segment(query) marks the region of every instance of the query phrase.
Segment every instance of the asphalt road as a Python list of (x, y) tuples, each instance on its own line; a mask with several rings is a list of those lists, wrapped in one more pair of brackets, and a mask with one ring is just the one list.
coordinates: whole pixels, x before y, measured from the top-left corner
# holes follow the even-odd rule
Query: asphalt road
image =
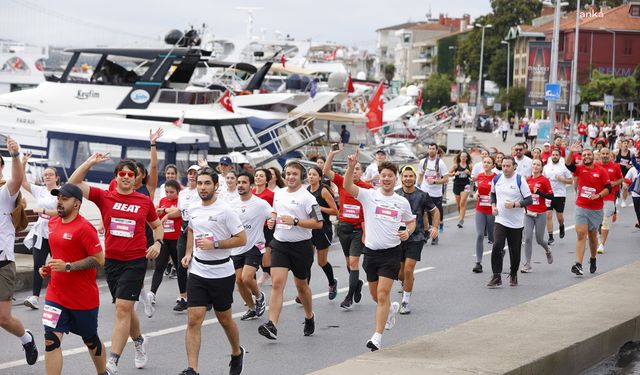
[[(468, 215), (464, 229), (455, 228), (456, 219), (449, 218), (438, 246), (425, 245), (422, 260), (418, 265), (410, 315), (398, 317), (396, 328), (384, 334), (383, 343), (385, 347), (448, 328), (469, 320), (507, 308), (583, 281), (592, 276), (577, 277), (569, 271), (574, 259), (575, 233), (573, 229), (573, 205), (567, 205), (567, 236), (553, 247), (555, 263), (548, 266), (542, 249), (534, 244), (533, 273), (519, 275), (520, 286), (489, 290), (485, 286), (490, 277), (490, 245), (485, 244), (484, 274), (473, 274), (475, 234), (473, 212)], [(316, 333), (309, 338), (302, 335), (303, 312), (295, 302), (295, 288), (290, 280), (285, 291), (285, 305), (278, 328), (278, 341), (269, 341), (257, 333), (257, 327), (265, 321), (266, 315), (257, 320), (244, 322), (239, 320), (244, 311), (239, 295), (235, 294), (234, 315), (239, 325), (242, 345), (247, 349), (245, 374), (303, 374), (338, 363), (369, 351), (364, 345), (373, 332), (375, 305), (367, 293), (363, 293), (362, 302), (351, 311), (344, 311), (339, 306), (346, 292), (348, 278), (341, 249), (337, 242), (331, 247), (329, 258), (339, 282), (340, 294), (333, 302), (327, 299), (326, 278), (319, 267), (314, 265), (312, 283), (314, 310), (316, 314)], [(177, 281), (165, 278), (158, 293), (157, 312), (153, 318), (145, 318), (142, 306), (138, 307), (144, 333), (149, 337), (149, 363), (144, 370), (136, 370), (133, 363), (133, 343), (128, 343), (120, 362), (119, 374), (177, 374), (186, 367), (186, 353), (184, 345), (186, 314), (171, 311), (177, 292)], [(640, 233), (634, 226), (635, 220), (632, 208), (621, 209), (613, 228), (606, 253), (598, 258), (598, 273), (603, 273), (640, 259), (637, 243)], [(228, 373), (229, 348), (222, 330), (211, 313), (203, 328), (200, 373)], [(42, 358), (35, 366), (27, 366), (18, 339), (2, 331), (0, 339), (5, 341), (0, 355), (0, 374), (22, 374), (45, 373)], [(80, 338), (70, 335), (63, 340), (65, 374), (93, 374), (93, 367)], [(32, 311), (20, 305), (28, 293), (19, 293), (12, 312), (35, 334), (42, 355), (44, 351), (41, 311)], [(101, 304), (99, 334), (105, 342), (109, 341), (115, 313), (104, 280), (99, 280)], [(391, 293), (394, 300), (401, 301), (398, 282)], [(263, 289), (268, 296), (271, 287), (267, 286)], [(584, 302), (586, 309), (590, 301), (586, 297)], [(145, 285), (150, 286), (150, 272)], [(505, 270), (509, 268), (505, 257)]]

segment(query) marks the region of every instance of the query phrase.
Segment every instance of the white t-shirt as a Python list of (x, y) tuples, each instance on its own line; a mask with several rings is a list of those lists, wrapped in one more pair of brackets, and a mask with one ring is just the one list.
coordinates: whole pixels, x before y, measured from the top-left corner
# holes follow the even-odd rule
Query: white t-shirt
[(509, 131), (510, 127), (510, 126), (509, 122), (503, 119), (500, 123), (500, 130), (504, 132)]
[(537, 122), (533, 122), (535, 123), (530, 124), (529, 131), (529, 136), (536, 137), (538, 134), (539, 129), (539, 125)]
[(398, 246), (401, 242), (398, 231), (403, 222), (410, 222), (416, 219), (411, 210), (411, 207), (407, 199), (395, 193), (391, 196), (386, 196), (381, 193), (379, 189), (365, 189), (359, 188), (357, 199), (363, 205), (364, 220), (365, 246), (372, 250), (380, 250), (392, 248)]
[(528, 177), (532, 175), (532, 159), (530, 158), (525, 155), (524, 154), (521, 160), (518, 160), (516, 157), (515, 160), (517, 164), (516, 171), (516, 173), (519, 174), (524, 177)]
[(239, 195), (237, 191), (237, 189), (231, 192), (226, 189), (219, 192), (218, 197), (226, 202), (230, 202), (235, 199), (239, 197)]
[(280, 189), (274, 192), (274, 196), (273, 211), (277, 213), (274, 235), (275, 239), (282, 242), (296, 242), (311, 239), (312, 235), (312, 229), (303, 228), (299, 226), (288, 225), (281, 222), (279, 218), (282, 216), (291, 216), (300, 220), (307, 219), (313, 217), (313, 206), (318, 204), (314, 196), (301, 186), (297, 191), (290, 193), (287, 188)]
[(532, 196), (529, 187), (524, 177), (521, 177), (521, 184), (519, 190), (517, 182), (517, 176), (515, 173), (509, 178), (501, 174), (495, 187), (492, 181), (492, 192), (495, 192), (497, 201), (496, 205), (498, 213), (494, 221), (508, 228), (524, 228), (524, 222), (525, 208), (505, 208), (505, 201), (518, 202), (525, 198)]
[(567, 169), (565, 164), (562, 159), (555, 165), (550, 159), (543, 169), (543, 175), (549, 179), (553, 191), (554, 197), (566, 197), (566, 184), (556, 179), (556, 176), (567, 179), (572, 179), (572, 173)]
[(596, 138), (598, 132), (598, 128), (593, 124), (589, 124), (588, 127), (587, 132), (588, 130), (588, 136), (591, 138)]
[(227, 188), (226, 177), (220, 174), (218, 174), (218, 188), (216, 191), (216, 192), (218, 195), (222, 192), (227, 190)]
[[(443, 160), (438, 158), (432, 160), (427, 158), (420, 160), (418, 167), (418, 174), (424, 174), (423, 180), (420, 186), (420, 190), (427, 192), (432, 197), (442, 197), (443, 193), (441, 184), (428, 184), (427, 181), (430, 180), (440, 179), (443, 175), (448, 173), (447, 167)], [(436, 160), (439, 160), (439, 166), (436, 171)]]
[(186, 187), (179, 192), (178, 197), (178, 207), (181, 212), (182, 218), (185, 222), (189, 220), (189, 208), (192, 204), (201, 202), (196, 188), (192, 189)]
[(471, 176), (472, 177), (476, 177), (481, 173), (483, 172), (483, 165), (482, 161), (475, 163), (472, 169)]
[(231, 256), (240, 255), (248, 251), (256, 245), (260, 250), (264, 249), (265, 241), (263, 229), (264, 223), (270, 216), (272, 209), (270, 205), (264, 200), (253, 195), (249, 200), (243, 201), (239, 198), (232, 200), (230, 204), (242, 222), (247, 237), (247, 241), (245, 246), (235, 248), (231, 249)]
[[(42, 239), (48, 239), (48, 225), (50, 216), (45, 214), (39, 214), (39, 218), (30, 230), (24, 240), (24, 244), (28, 248), (34, 247), (41, 250), (42, 244)], [(36, 200), (37, 207), (49, 210), (55, 210), (57, 207), (57, 197), (52, 195), (46, 187), (33, 184), (30, 184), (31, 193)], [(37, 240), (33, 240), (37, 235)]]
[(375, 187), (373, 188), (380, 186), (379, 178), (378, 180), (371, 180), (373, 179), (377, 176), (379, 176), (378, 165), (378, 164), (375, 160), (374, 162), (368, 165), (362, 177), (362, 180), (367, 181), (371, 181), (371, 184)]
[[(625, 179), (630, 180), (633, 182), (636, 178), (638, 176), (638, 172), (636, 168), (630, 168), (625, 177)], [(640, 195), (639, 195), (632, 191), (630, 191), (632, 197), (640, 197)]]
[(191, 205), (189, 211), (189, 226), (193, 232), (193, 258), (189, 266), (189, 272), (204, 278), (214, 279), (227, 277), (236, 273), (231, 259), (225, 263), (217, 265), (211, 265), (198, 262), (195, 258), (207, 261), (218, 260), (222, 260), (231, 256), (231, 249), (223, 249), (201, 250), (196, 244), (198, 238), (206, 238), (213, 241), (226, 240), (238, 234), (244, 230), (243, 224), (238, 216), (232, 208), (227, 204), (218, 199), (214, 203), (205, 207), (201, 203)]
[(14, 245), (15, 237), (15, 229), (12, 222), (11, 213), (15, 207), (15, 203), (19, 192), (16, 192), (12, 197), (9, 193), (9, 190), (5, 184), (0, 190), (0, 261), (5, 260), (15, 261)]

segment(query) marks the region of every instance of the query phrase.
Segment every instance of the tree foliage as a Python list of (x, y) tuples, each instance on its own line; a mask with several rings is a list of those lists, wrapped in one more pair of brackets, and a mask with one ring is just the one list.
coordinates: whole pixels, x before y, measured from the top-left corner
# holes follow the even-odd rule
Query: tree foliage
[(581, 101), (585, 103), (592, 101), (602, 101), (605, 95), (612, 95), (617, 99), (627, 100), (635, 98), (637, 93), (637, 84), (635, 76), (619, 77), (614, 77), (610, 75), (602, 74), (597, 70), (593, 70), (591, 81), (581, 87)]
[(501, 89), (497, 97), (496, 98), (496, 102), (501, 103), (503, 110), (506, 110), (506, 104), (509, 103), (509, 108), (511, 112), (517, 113), (521, 114), (525, 112), (524, 104), (525, 100), (525, 87), (511, 87), (508, 94), (506, 89)]
[(423, 91), (425, 93), (424, 98), (423, 109), (428, 113), (435, 108), (439, 108), (445, 105), (449, 105), (450, 101), (451, 85), (453, 81), (449, 75), (440, 73), (432, 73), (424, 86)]

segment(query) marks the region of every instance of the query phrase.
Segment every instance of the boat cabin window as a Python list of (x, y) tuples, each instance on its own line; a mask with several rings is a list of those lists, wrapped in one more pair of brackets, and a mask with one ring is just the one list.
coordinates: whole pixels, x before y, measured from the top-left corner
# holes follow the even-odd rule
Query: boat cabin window
[(86, 160), (93, 154), (97, 152), (104, 154), (108, 153), (112, 158), (93, 167), (92, 170), (106, 172), (113, 172), (122, 152), (122, 146), (113, 144), (98, 143), (83, 141), (79, 141), (77, 151), (75, 158), (75, 165), (78, 166)]
[(2, 66), (1, 71), (6, 72), (13, 72), (15, 71), (25, 73), (29, 72), (29, 67), (25, 61), (21, 57), (15, 56), (7, 60)]
[(227, 149), (228, 148), (237, 148), (242, 146), (242, 142), (236, 133), (234, 129), (234, 126), (222, 126), (221, 128), (223, 137), (225, 141)]
[(216, 102), (220, 95), (219, 91), (205, 91), (201, 92), (197, 91), (187, 91), (167, 89), (162, 89), (158, 98), (158, 102), (162, 103), (179, 104), (211, 104)]
[(246, 147), (253, 147), (257, 146), (254, 135), (250, 129), (248, 124), (237, 124), (239, 125), (235, 125), (236, 132), (237, 132), (240, 138)]
[(200, 155), (196, 152), (192, 151), (181, 151), (176, 154), (176, 161), (175, 163), (178, 168), (178, 170), (182, 176), (186, 176), (188, 168), (192, 165), (197, 164), (198, 158), (206, 159), (206, 150), (203, 150), (202, 155)]
[[(132, 159), (143, 164), (148, 168), (150, 164), (150, 151), (148, 147), (144, 148), (140, 147), (127, 147), (125, 153), (125, 159)], [(160, 149), (157, 150), (158, 166), (159, 171), (163, 170), (165, 162), (165, 151)]]
[[(74, 140), (56, 139), (51, 139), (49, 146), (49, 153), (48, 157), (50, 160), (57, 161), (63, 167), (69, 168), (73, 160), (72, 151), (74, 147)], [(80, 161), (83, 162), (84, 160)]]
[(200, 133), (208, 135), (210, 140), (208, 145), (212, 148), (220, 148), (221, 146), (215, 126), (201, 125), (197, 125), (189, 124), (189, 131), (196, 133)]

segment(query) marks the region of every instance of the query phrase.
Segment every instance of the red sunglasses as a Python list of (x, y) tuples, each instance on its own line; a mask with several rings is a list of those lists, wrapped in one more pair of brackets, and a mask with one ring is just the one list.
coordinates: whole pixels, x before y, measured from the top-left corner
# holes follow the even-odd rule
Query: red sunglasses
[(122, 170), (117, 172), (119, 177), (124, 177), (126, 176), (131, 178), (135, 176), (135, 173), (132, 171), (126, 171)]

